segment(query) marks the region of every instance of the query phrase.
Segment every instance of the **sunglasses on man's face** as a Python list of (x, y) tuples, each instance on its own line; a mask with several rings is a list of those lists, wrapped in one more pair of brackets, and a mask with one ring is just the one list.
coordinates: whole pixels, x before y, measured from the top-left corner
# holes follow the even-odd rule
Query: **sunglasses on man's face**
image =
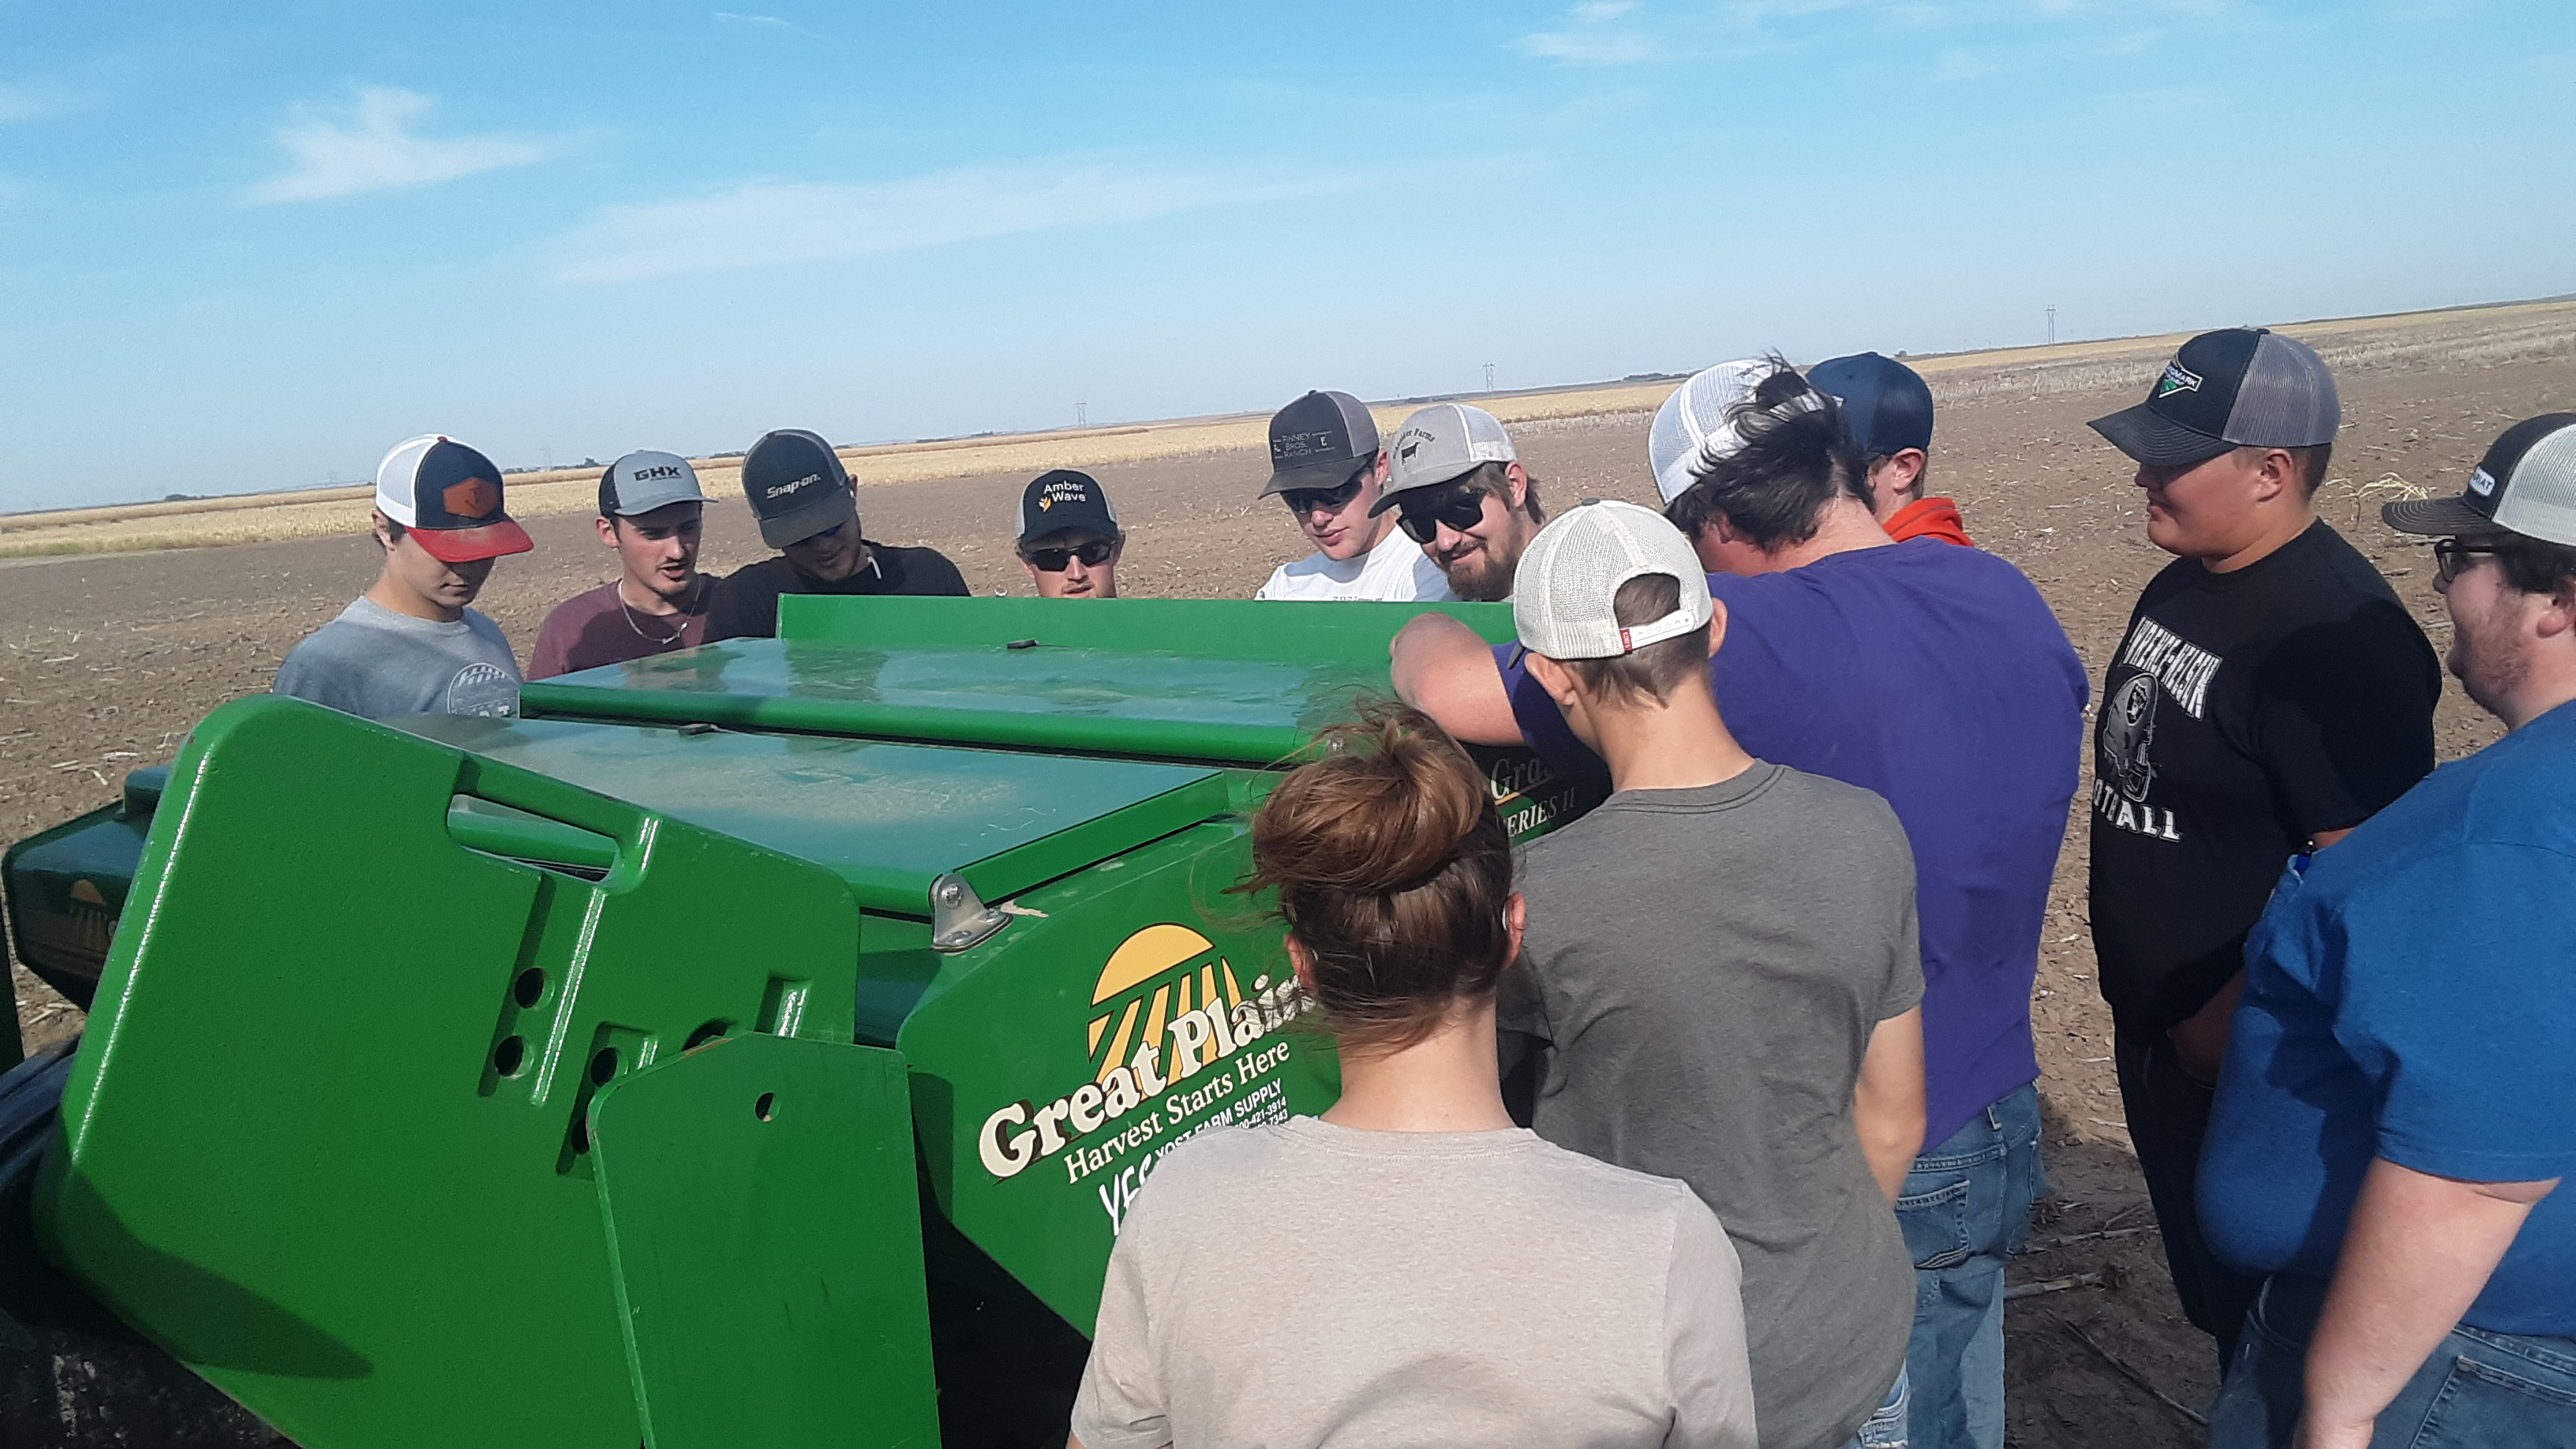
[(1117, 545), (1114, 540), (1094, 539), (1074, 547), (1051, 547), (1024, 551), (1022, 557), (1033, 567), (1042, 572), (1056, 573), (1065, 571), (1076, 557), (1087, 567), (1099, 567), (1107, 562)]
[(2482, 556), (2491, 556), (2501, 551), (2496, 545), (2474, 543), (2458, 538), (2446, 538), (2435, 542), (2434, 549), (2437, 582), (2445, 586), (2452, 583)]
[(848, 525), (844, 523), (808, 536), (788, 547), (807, 547), (828, 542), (837, 538)]
[(1452, 485), (1418, 501), (1409, 495), (1401, 496), (1397, 505), (1400, 526), (1405, 534), (1417, 544), (1431, 544), (1442, 524), (1463, 534), (1482, 522), (1486, 492), (1479, 487)]
[(1342, 485), (1329, 489), (1315, 488), (1283, 490), (1280, 494), (1294, 516), (1303, 519), (1318, 511), (1336, 515), (1349, 505), (1359, 493), (1374, 465), (1374, 460)]

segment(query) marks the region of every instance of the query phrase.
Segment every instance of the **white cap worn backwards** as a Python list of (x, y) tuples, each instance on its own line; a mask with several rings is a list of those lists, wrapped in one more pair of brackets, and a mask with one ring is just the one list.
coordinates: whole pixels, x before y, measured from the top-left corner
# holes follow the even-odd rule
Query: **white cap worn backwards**
[[(1708, 624), (1714, 612), (1704, 570), (1691, 544), (1674, 525), (1652, 510), (1622, 502), (1586, 499), (1545, 526), (1526, 549), (1517, 567), (1512, 598), (1514, 620), (1520, 643), (1532, 652), (1560, 660), (1616, 657)], [(1622, 628), (1617, 622), (1613, 600), (1621, 586), (1631, 578), (1652, 574), (1670, 575), (1679, 582), (1679, 607), (1660, 619)]]
[[(1669, 505), (1710, 469), (1744, 447), (1739, 421), (1752, 408), (1755, 389), (1778, 368), (1769, 360), (1750, 359), (1717, 364), (1692, 376), (1663, 402), (1650, 428), (1649, 451), (1659, 495)], [(1828, 404), (1811, 390), (1785, 399), (1771, 411), (1782, 414), (1818, 410)]]

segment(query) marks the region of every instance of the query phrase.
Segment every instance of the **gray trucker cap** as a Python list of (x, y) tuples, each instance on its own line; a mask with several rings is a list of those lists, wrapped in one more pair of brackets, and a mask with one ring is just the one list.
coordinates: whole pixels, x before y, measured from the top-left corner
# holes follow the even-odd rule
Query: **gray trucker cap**
[(1365, 405), (1350, 394), (1337, 391), (1311, 391), (1275, 414), (1268, 427), (1273, 473), (1259, 496), (1268, 497), (1288, 490), (1337, 488), (1348, 482), (1363, 463), (1372, 463), (1381, 447), (1375, 420)]
[(2331, 443), (2340, 427), (2340, 403), (2334, 381), (2322, 358), (2302, 342), (2260, 328), (2235, 328), (2201, 334), (2185, 343), (2158, 377), (2145, 402), (2089, 423), (2096, 432), (2137, 462), (2162, 468), (2195, 465), (2237, 446), (2296, 448)]
[(634, 517), (678, 502), (707, 502), (693, 469), (686, 459), (670, 453), (648, 450), (631, 452), (617, 459), (602, 475), (599, 492), (600, 517)]
[(1446, 483), (1488, 462), (1515, 462), (1518, 457), (1501, 422), (1483, 408), (1454, 402), (1431, 404), (1409, 415), (1389, 440), (1390, 474), (1371, 515), (1387, 511), (1403, 491)]

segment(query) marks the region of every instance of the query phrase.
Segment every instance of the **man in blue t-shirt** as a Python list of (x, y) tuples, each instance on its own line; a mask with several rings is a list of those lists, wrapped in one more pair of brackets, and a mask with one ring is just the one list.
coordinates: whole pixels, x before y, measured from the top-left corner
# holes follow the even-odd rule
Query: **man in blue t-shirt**
[[(1917, 1272), (1916, 1320), (1907, 1361), (1917, 1446), (2000, 1446), (2002, 1430), (2002, 1270), (2041, 1186), (2030, 1000), (2040, 928), (2077, 774), (2087, 682), (2081, 663), (2033, 584), (2006, 560), (1931, 538), (1892, 543), (1862, 500), (1862, 468), (1833, 405), (1784, 365), (1726, 364), (1691, 379), (1659, 414), (1649, 442), (1668, 516), (1692, 539), (1728, 625), (1709, 672), (1722, 712), (1757, 758), (1868, 788), (1889, 800), (1917, 860), (1927, 1087), (1926, 1143), (1897, 1207)], [(1564, 776), (1604, 771), (1510, 649), (1493, 650), (1447, 615), (1423, 614), (1395, 642), (1395, 688), (1463, 740), (1530, 745)]]
[(2246, 944), (2246, 988), (2235, 1010), (2198, 1186), (2202, 1230), (2223, 1261), (2266, 1278), (2211, 1416), (2213, 1449), (2290, 1445), (2327, 1449), (2383, 1444), (2576, 1444), (2576, 1202), (2554, 1188), (2576, 1165), (2576, 1057), (2566, 1037), (2576, 1014), (2576, 810), (2576, 453), (2576, 412), (2523, 421), (2499, 437), (2459, 498), (2386, 505), (2383, 518), (2401, 531), (2438, 535), (2436, 581), (2454, 625), (2447, 665), (2471, 698), (2509, 726), (2504, 740), (2432, 774), (2325, 853), (2294, 857)]

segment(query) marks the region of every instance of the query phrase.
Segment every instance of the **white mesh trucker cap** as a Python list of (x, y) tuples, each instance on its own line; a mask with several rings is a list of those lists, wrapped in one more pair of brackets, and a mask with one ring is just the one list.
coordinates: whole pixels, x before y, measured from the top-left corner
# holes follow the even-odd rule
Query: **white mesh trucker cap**
[(2560, 545), (2576, 545), (2576, 412), (2546, 414), (2519, 422), (2500, 435), (2470, 475), (2465, 492), (2453, 498), (2390, 502), (2382, 506), (2383, 521), (2396, 530), (2422, 535), (2471, 535), (2508, 531)]
[(1408, 415), (1387, 442), (1391, 471), (1371, 515), (1393, 508), (1397, 494), (1448, 482), (1488, 462), (1517, 462), (1517, 454), (1502, 423), (1489, 411), (1466, 403), (1435, 403)]
[[(1558, 660), (1616, 657), (1690, 631), (1710, 622), (1713, 610), (1704, 570), (1693, 548), (1677, 528), (1654, 511), (1623, 502), (1586, 499), (1546, 525), (1524, 551), (1515, 575), (1512, 603), (1518, 641), (1530, 651)], [(1617, 622), (1613, 603), (1620, 587), (1631, 578), (1651, 574), (1668, 574), (1680, 581), (1680, 605), (1664, 618), (1622, 628)]]
[[(1744, 440), (1737, 423), (1753, 405), (1754, 390), (1779, 367), (1765, 359), (1747, 359), (1718, 364), (1693, 375), (1666, 399), (1649, 428), (1649, 451), (1659, 495), (1669, 505), (1710, 469), (1742, 448)], [(1771, 410), (1783, 415), (1823, 409), (1828, 403), (1812, 390), (1788, 398)]]

